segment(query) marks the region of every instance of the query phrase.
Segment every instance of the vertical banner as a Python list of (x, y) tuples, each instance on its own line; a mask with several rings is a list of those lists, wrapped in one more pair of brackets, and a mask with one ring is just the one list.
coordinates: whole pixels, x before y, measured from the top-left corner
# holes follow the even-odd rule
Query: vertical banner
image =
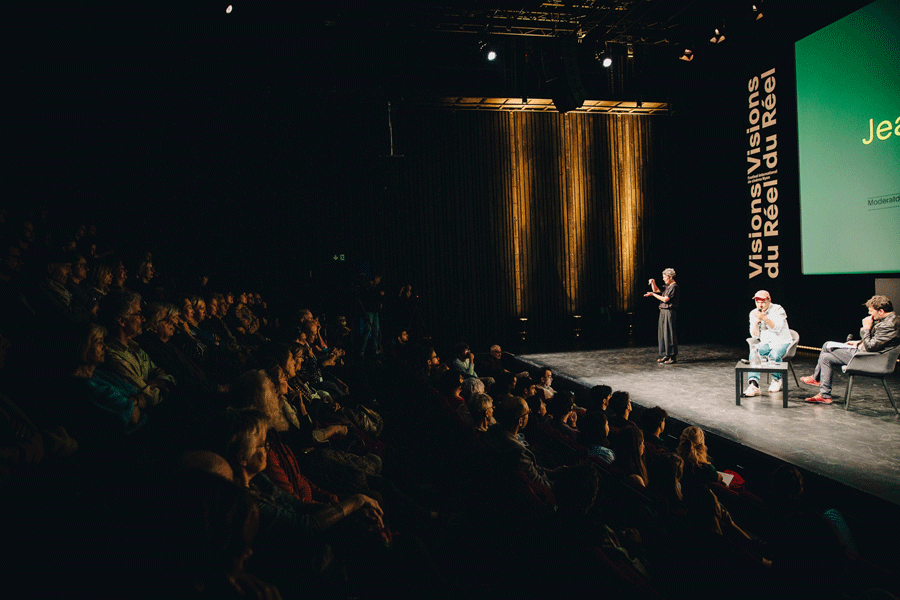
[(772, 288), (781, 275), (781, 238), (779, 226), (779, 156), (778, 143), (779, 131), (776, 68), (773, 66), (756, 74), (751, 74), (747, 82), (746, 149), (747, 196), (749, 200), (748, 247), (748, 275), (751, 289)]

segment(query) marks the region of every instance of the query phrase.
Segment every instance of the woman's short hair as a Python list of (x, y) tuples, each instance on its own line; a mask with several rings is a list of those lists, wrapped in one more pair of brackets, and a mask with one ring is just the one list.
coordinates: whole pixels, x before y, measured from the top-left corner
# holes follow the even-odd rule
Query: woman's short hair
[(174, 305), (170, 303), (150, 303), (145, 310), (145, 317), (146, 321), (144, 326), (147, 331), (154, 331), (161, 322), (174, 317), (179, 314), (178, 308)]
[(676, 276), (676, 271), (671, 268), (667, 268), (662, 271), (663, 276), (668, 277), (674, 279)]
[(468, 400), (472, 398), (477, 394), (483, 394), (485, 391), (484, 383), (478, 378), (469, 378), (464, 380), (462, 384), (461, 397)]
[(489, 404), (493, 406), (493, 399), (488, 394), (482, 393), (476, 393), (471, 398), (467, 404), (467, 407), (473, 419), (485, 413)]

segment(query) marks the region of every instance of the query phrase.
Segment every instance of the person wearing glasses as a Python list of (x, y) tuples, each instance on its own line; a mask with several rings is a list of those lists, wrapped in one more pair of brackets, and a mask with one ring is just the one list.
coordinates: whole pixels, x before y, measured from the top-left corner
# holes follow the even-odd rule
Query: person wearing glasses
[(529, 449), (520, 435), (520, 431), (526, 427), (529, 419), (530, 410), (525, 400), (519, 397), (510, 395), (504, 398), (495, 409), (494, 417), (498, 425), (489, 429), (487, 444), (496, 456), (495, 464), (500, 468), (513, 472), (521, 471), (531, 481), (548, 489), (552, 489), (552, 484), (547, 471), (539, 464), (533, 452)]
[(106, 361), (102, 369), (115, 373), (136, 387), (150, 407), (160, 403), (165, 392), (176, 384), (174, 378), (158, 368), (143, 349), (134, 340), (143, 330), (144, 318), (141, 307), (141, 295), (127, 290), (116, 290), (111, 292), (101, 300), (99, 316), (100, 321), (108, 330)]

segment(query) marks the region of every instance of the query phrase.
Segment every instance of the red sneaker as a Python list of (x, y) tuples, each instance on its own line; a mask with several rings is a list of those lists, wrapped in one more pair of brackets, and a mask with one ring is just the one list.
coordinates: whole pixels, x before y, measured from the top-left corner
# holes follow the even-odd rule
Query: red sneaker
[(814, 386), (821, 386), (820, 382), (816, 380), (813, 376), (805, 376), (800, 378), (800, 381), (806, 384)]
[(832, 398), (825, 398), (817, 394), (818, 395), (805, 399), (805, 402), (809, 403), (822, 404), (832, 404)]

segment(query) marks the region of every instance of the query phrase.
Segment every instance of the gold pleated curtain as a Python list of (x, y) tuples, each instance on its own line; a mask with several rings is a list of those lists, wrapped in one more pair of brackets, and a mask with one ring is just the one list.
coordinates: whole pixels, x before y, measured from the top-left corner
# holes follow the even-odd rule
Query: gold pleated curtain
[(433, 310), (447, 327), (462, 333), (504, 330), (525, 317), (531, 337), (552, 337), (571, 326), (571, 317), (599, 312), (624, 313), (633, 310), (645, 287), (649, 216), (654, 177), (651, 168), (654, 121), (665, 117), (602, 114), (451, 111), (425, 109), (409, 117), (404, 164), (398, 173), (397, 198), (403, 208), (396, 213), (407, 239), (394, 241), (392, 247), (417, 256), (402, 259), (421, 289), (433, 297)]

